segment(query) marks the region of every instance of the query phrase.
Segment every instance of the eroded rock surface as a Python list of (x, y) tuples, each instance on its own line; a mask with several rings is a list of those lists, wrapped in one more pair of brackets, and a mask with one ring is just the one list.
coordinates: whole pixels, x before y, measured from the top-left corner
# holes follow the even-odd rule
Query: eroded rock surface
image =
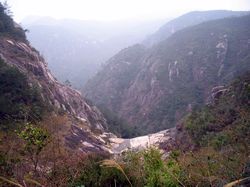
[(175, 127), (171, 129), (164, 130), (156, 133), (155, 133), (137, 137), (129, 139), (116, 138), (112, 138), (110, 139), (112, 147), (111, 151), (115, 154), (119, 154), (125, 151), (131, 150), (133, 151), (142, 150), (146, 149), (150, 147), (156, 147), (160, 149), (161, 149), (161, 146), (160, 145), (168, 142), (173, 139), (174, 139), (176, 131)]
[[(62, 84), (55, 79), (48, 68), (46, 63), (40, 54), (26, 42), (22, 42), (7, 38), (0, 38), (0, 57), (8, 64), (16, 67), (27, 76), (28, 79), (31, 86), (38, 86), (41, 91), (42, 98), (52, 106), (67, 113), (72, 120), (70, 130), (65, 138), (66, 144), (70, 147), (84, 152), (93, 151), (99, 151), (106, 150), (106, 144), (108, 144), (108, 135), (104, 133), (104, 128), (107, 124), (105, 119), (99, 110), (94, 106), (89, 105), (82, 96), (80, 92)], [(98, 131), (98, 133), (94, 133), (94, 131)]]

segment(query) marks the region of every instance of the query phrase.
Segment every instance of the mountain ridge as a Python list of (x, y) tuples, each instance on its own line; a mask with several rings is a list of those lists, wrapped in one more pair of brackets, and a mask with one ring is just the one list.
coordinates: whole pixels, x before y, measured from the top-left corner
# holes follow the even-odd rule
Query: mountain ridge
[(183, 15), (168, 22), (161, 27), (160, 27), (158, 31), (153, 34), (145, 39), (142, 43), (147, 46), (150, 47), (166, 39), (170, 36), (177, 31), (185, 28), (191, 26), (196, 25), (200, 23), (205, 22), (210, 20), (214, 20), (229, 17), (235, 17), (249, 14), (250, 12), (248, 11), (239, 11), (219, 10), (211, 10), (207, 11), (195, 11), (187, 13)]
[[(109, 22), (76, 20), (72, 19), (62, 19), (57, 20), (50, 18), (37, 18), (39, 19), (28, 21), (23, 20), (22, 25), (30, 31), (26, 34), (29, 40), (44, 56), (51, 70), (60, 81), (63, 82), (69, 80), (73, 86), (79, 89), (84, 85), (86, 81), (96, 73), (104, 62), (123, 48), (142, 41), (146, 35), (146, 34), (153, 33), (158, 26), (163, 22), (162, 20), (148, 21), (117, 21)], [(44, 36), (48, 39), (43, 40)]]
[[(133, 67), (129, 70), (138, 72), (134, 79), (127, 81), (124, 88), (113, 90), (116, 81), (123, 81), (112, 77), (120, 71), (119, 75), (123, 73), (123, 68), (111, 72), (112, 68), (121, 66), (121, 60), (111, 63), (107, 63), (105, 71), (101, 72), (96, 76), (99, 81), (94, 82), (92, 79), (85, 88), (86, 97), (98, 104), (104, 105), (107, 109), (118, 113), (118, 115), (129, 123), (130, 127), (134, 127), (147, 132), (154, 132), (173, 127), (176, 122), (188, 111), (204, 103), (208, 95), (209, 90), (213, 87), (225, 83), (249, 68), (248, 57), (249, 39), (248, 25), (250, 16), (241, 16), (243, 17), (227, 18), (207, 22), (180, 30), (164, 41), (155, 46), (140, 57), (141, 60), (134, 62), (139, 66), (137, 71)], [(88, 91), (88, 85), (91, 85), (91, 81), (94, 83), (90, 89)], [(129, 72), (125, 76), (130, 77)], [(113, 106), (112, 102), (118, 102)], [(105, 90), (102, 85), (106, 85)]]

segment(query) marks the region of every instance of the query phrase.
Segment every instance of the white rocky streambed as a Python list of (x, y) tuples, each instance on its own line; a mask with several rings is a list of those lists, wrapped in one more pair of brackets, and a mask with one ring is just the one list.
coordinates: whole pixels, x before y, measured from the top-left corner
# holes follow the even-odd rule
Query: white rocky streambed
[(173, 129), (169, 129), (165, 130), (155, 133), (137, 137), (129, 139), (117, 138), (110, 138), (111, 144), (111, 152), (114, 154), (118, 154), (123, 152), (127, 150), (141, 150), (145, 149), (149, 147), (158, 147), (159, 149), (159, 145), (162, 143), (167, 142), (174, 137), (175, 132), (175, 128), (171, 128)]

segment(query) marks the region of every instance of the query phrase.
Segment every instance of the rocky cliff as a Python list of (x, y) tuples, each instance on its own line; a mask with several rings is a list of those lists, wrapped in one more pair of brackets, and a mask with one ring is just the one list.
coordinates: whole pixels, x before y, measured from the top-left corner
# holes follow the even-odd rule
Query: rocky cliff
[[(98, 109), (94, 106), (89, 105), (82, 96), (80, 92), (58, 82), (53, 76), (48, 68), (46, 63), (39, 53), (25, 41), (15, 40), (10, 37), (0, 37), (0, 55), (4, 62), (11, 66), (17, 67), (19, 71), (25, 74), (31, 87), (38, 87), (39, 90), (44, 102), (48, 103), (48, 105), (57, 110), (66, 113), (70, 118), (70, 126), (65, 138), (66, 145), (74, 149), (79, 149), (83, 151), (101, 151), (106, 150), (105, 145), (107, 142), (102, 138), (105, 138), (104, 126), (106, 126), (106, 120)], [(98, 133), (93, 133), (93, 131), (98, 131)]]
[[(103, 105), (127, 121), (131, 127), (136, 127), (143, 134), (157, 131), (173, 127), (177, 121), (189, 111), (207, 102), (208, 93), (213, 87), (222, 85), (250, 68), (249, 63), (250, 34), (249, 30), (250, 16), (243, 16), (224, 19), (207, 22), (181, 30), (175, 33), (170, 37), (157, 45), (140, 53), (133, 54), (134, 48), (129, 48), (123, 51), (112, 58), (98, 75), (92, 80), (88, 84), (85, 88), (86, 96), (97, 104)], [(123, 82), (123, 87), (118, 87), (114, 86), (118, 82)], [(105, 89), (102, 88), (105, 84)]]

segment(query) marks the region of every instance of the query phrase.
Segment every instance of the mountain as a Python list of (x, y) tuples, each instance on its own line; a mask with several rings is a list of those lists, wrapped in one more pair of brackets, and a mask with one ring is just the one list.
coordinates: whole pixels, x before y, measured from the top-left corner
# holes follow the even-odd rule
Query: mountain
[[(181, 119), (176, 127), (155, 133), (128, 139), (115, 138), (110, 141), (118, 142), (113, 147), (113, 151), (119, 153), (128, 150), (137, 150), (146, 149), (151, 145), (156, 146), (163, 150), (164, 153), (168, 153), (169, 151), (179, 149), (183, 151), (199, 151), (199, 149), (206, 148), (210, 146), (220, 150), (226, 146), (233, 145), (237, 149), (238, 144), (244, 144), (244, 142), (248, 142), (250, 130), (248, 124), (250, 119), (249, 117), (250, 109), (249, 111), (250, 99), (250, 75), (248, 70), (228, 84), (212, 88), (209, 93), (208, 102), (200, 108), (190, 112)], [(246, 133), (241, 133), (243, 129)]]
[[(175, 142), (171, 148), (171, 143), (163, 143), (162, 146), (167, 150), (178, 150), (172, 153), (182, 171), (182, 174), (187, 175), (181, 179), (184, 185), (191, 186), (195, 186), (196, 184), (201, 182), (203, 186), (223, 186), (228, 183), (243, 186), (249, 186), (250, 182), (249, 178), (250, 174), (249, 159), (250, 141), (249, 136), (250, 138), (250, 112), (249, 108), (250, 94), (250, 76), (249, 71), (234, 79), (231, 83), (218, 88), (211, 89), (209, 103), (201, 108), (193, 111), (183, 118), (177, 127)], [(209, 174), (206, 172), (209, 167)], [(216, 176), (214, 180), (212, 176)]]
[(229, 17), (241, 16), (249, 14), (249, 12), (245, 11), (234, 11), (218, 10), (214, 10), (212, 11), (196, 11), (185, 14), (181, 16), (166, 23), (166, 24), (159, 28), (159, 30), (150, 36), (146, 38), (143, 42), (144, 45), (148, 46), (152, 46), (166, 39), (170, 36), (177, 31), (185, 28), (186, 27), (195, 25), (206, 21), (224, 18)]
[[(188, 148), (190, 149), (190, 143), (195, 148), (207, 147), (212, 146), (220, 149), (226, 145), (231, 144), (237, 147), (237, 145), (246, 142), (250, 142), (246, 139), (249, 139), (249, 111), (250, 91), (249, 93), (250, 85), (250, 76), (249, 71), (232, 80), (229, 84), (218, 87), (214, 87), (210, 92), (209, 99), (208, 97), (209, 102), (205, 105), (200, 108), (189, 113), (181, 120), (177, 127), (176, 137), (176, 142), (179, 147), (184, 150)], [(241, 131), (243, 129), (244, 133)]]
[[(103, 107), (103, 111), (110, 111), (127, 122), (130, 127), (142, 134), (150, 133), (154, 132), (175, 126), (176, 122), (184, 116), (189, 111), (206, 103), (206, 99), (211, 88), (224, 84), (246, 71), (250, 69), (249, 60), (249, 40), (250, 34), (249, 30), (250, 16), (246, 16), (228, 18), (206, 22), (190, 27), (178, 31), (162, 42), (149, 49), (146, 49), (140, 45), (133, 46), (123, 50), (108, 61), (106, 65), (93, 79), (89, 81), (85, 87), (85, 96), (96, 104)], [(137, 50), (141, 52), (134, 53)]]
[[(140, 95), (136, 96), (139, 100), (133, 98), (138, 91), (143, 97), (144, 104), (150, 104), (147, 99), (161, 98), (156, 106), (168, 105), (164, 111), (158, 110), (160, 117), (165, 112), (167, 120), (170, 111), (183, 112), (176, 127), (159, 132), (129, 139), (118, 138), (110, 133), (106, 133), (104, 129), (113, 120), (109, 127), (113, 129), (125, 128), (116, 117), (111, 116), (106, 120), (97, 108), (81, 96), (78, 91), (58, 82), (50, 72), (45, 61), (37, 51), (27, 41), (24, 30), (10, 18), (6, 9), (0, 2), (0, 174), (0, 186), (143, 186), (231, 186), (235, 185), (249, 186), (250, 167), (249, 162), (250, 108), (249, 45), (249, 24), (250, 16), (212, 21), (179, 31), (154, 48), (148, 49), (141, 45), (135, 45), (123, 50), (110, 60), (111, 67), (107, 64), (106, 70), (116, 76), (111, 82), (107, 73), (103, 79), (99, 79), (96, 84), (108, 81), (106, 86), (117, 95), (111, 95), (112, 99), (127, 91), (131, 91), (131, 107), (140, 102)], [(120, 96), (116, 101), (127, 103)], [(143, 113), (145, 120), (149, 114)], [(148, 129), (140, 125), (138, 129)], [(159, 122), (153, 127), (157, 130)], [(113, 90), (111, 83), (116, 83)], [(115, 105), (117, 112), (120, 105)], [(184, 112), (186, 107), (191, 112)], [(233, 80), (229, 85), (224, 83)], [(155, 93), (159, 93), (158, 97), (154, 97)], [(108, 152), (116, 154), (111, 156)], [(115, 91), (120, 88), (120, 92)], [(192, 107), (196, 105), (201, 107)], [(162, 152), (155, 147), (160, 148)]]
[(58, 79), (62, 82), (69, 80), (73, 87), (82, 88), (86, 81), (96, 73), (104, 62), (123, 48), (142, 41), (146, 35), (153, 33), (163, 22), (163, 20), (147, 21), (149, 22), (141, 21), (133, 21), (109, 22), (87, 21), (69, 19), (59, 20), (47, 17), (40, 17), (34, 18), (30, 17), (23, 20), (22, 25), (30, 31), (27, 34), (28, 39), (34, 47), (35, 47), (40, 51), (48, 63), (48, 66)]
[(82, 96), (80, 92), (58, 82), (51, 73), (46, 64), (43, 58), (29, 43), (26, 39), (25, 34), (21, 27), (17, 26), (9, 16), (2, 12), (0, 19), (1, 20), (0, 37), (0, 84), (1, 88), (0, 95), (0, 128), (2, 133), (2, 129), (9, 130), (18, 129), (19, 125), (23, 125), (27, 123), (42, 123), (46, 116), (52, 124), (52, 118), (65, 116), (68, 119), (60, 123), (62, 128), (57, 133), (62, 133), (61, 140), (64, 146), (74, 151), (88, 152), (99, 151), (107, 151), (106, 145), (107, 141), (102, 140), (108, 135), (105, 135), (104, 127), (107, 125), (106, 120), (98, 109), (94, 106), (90, 106)]

